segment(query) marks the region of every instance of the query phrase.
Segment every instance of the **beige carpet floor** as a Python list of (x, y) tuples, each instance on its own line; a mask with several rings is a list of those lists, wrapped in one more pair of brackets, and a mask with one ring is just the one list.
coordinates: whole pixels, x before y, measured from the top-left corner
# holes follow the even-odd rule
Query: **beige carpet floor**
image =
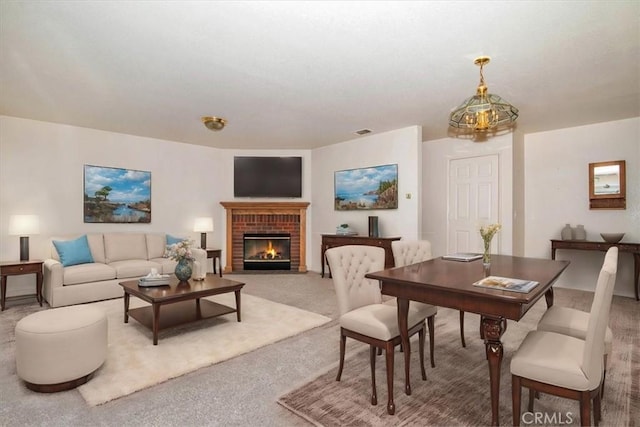
[[(330, 318), (304, 310), (242, 293), (242, 322), (237, 322), (235, 313), (160, 331), (158, 346), (152, 345), (152, 332), (132, 318), (126, 325), (123, 321), (123, 299), (118, 299), (93, 303), (107, 311), (109, 342), (107, 360), (90, 381), (79, 387), (79, 391), (89, 405), (98, 405), (206, 366), (220, 362), (292, 336), (329, 322)], [(234, 294), (230, 293), (207, 298), (226, 305), (235, 306)], [(132, 297), (131, 308), (146, 304)]]
[[(479, 316), (467, 313), (465, 325), (467, 348), (462, 348), (459, 340), (458, 311), (440, 308), (436, 316), (435, 351), (436, 367), (427, 369), (427, 381), (421, 381), (416, 345), (412, 342), (411, 382), (413, 391), (411, 397), (403, 393), (403, 355), (397, 352), (395, 359), (394, 391), (396, 415), (386, 414), (387, 397), (384, 356), (378, 358), (376, 373), (378, 386), (378, 406), (372, 406), (369, 401), (371, 377), (367, 350), (361, 351), (346, 360), (341, 382), (336, 382), (337, 364), (330, 367), (310, 381), (280, 397), (279, 403), (316, 426), (412, 426), (489, 425), (491, 421), (488, 368), (484, 353), (484, 343), (478, 338)], [(640, 304), (628, 298), (614, 297), (610, 323), (614, 336), (613, 354), (607, 375), (601, 426), (633, 426), (640, 424), (640, 337), (638, 333), (640, 322)], [(511, 425), (511, 379), (509, 368), (511, 357), (528, 331), (534, 329), (546, 306), (542, 300), (519, 322), (509, 322), (507, 331), (503, 337), (504, 353), (501, 375), (500, 410), (501, 425)], [(578, 402), (544, 395), (536, 403), (535, 410), (547, 415), (546, 422), (535, 425), (580, 425)], [(556, 304), (588, 310), (591, 301), (586, 299), (563, 299), (556, 296)], [(523, 412), (526, 408), (527, 391), (523, 395)], [(347, 339), (347, 350), (355, 341)]]

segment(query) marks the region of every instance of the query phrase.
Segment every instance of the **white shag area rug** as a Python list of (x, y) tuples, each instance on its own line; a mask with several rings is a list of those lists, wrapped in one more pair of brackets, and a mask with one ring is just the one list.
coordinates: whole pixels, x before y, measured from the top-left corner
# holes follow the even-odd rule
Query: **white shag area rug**
[[(107, 360), (95, 373), (92, 379), (77, 389), (90, 406), (95, 406), (199, 369), (240, 355), (324, 324), (332, 320), (325, 316), (242, 293), (241, 298), (241, 322), (237, 322), (236, 312), (229, 314), (160, 331), (157, 347), (152, 344), (152, 332), (132, 318), (125, 325), (123, 316), (124, 306), (123, 299), (104, 301), (91, 304), (104, 309), (108, 318), (108, 351)], [(206, 298), (235, 308), (234, 292)], [(148, 304), (138, 299), (131, 297), (130, 309)]]

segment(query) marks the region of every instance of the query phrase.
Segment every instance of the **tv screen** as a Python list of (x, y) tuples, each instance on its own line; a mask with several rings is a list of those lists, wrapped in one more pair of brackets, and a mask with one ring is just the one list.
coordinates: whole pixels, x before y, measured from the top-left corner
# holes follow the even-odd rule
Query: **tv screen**
[(302, 197), (302, 157), (234, 157), (234, 197)]

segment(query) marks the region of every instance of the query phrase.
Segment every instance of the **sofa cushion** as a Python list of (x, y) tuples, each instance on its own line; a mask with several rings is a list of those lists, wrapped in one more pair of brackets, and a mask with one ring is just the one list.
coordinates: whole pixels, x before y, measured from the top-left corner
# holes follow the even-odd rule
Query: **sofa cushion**
[[(86, 235), (93, 260), (94, 262), (101, 263), (105, 263), (104, 244), (103, 238), (103, 234), (99, 233), (86, 234)], [(57, 261), (61, 261), (59, 255), (54, 245), (52, 243), (51, 248), (51, 258)], [(74, 239), (82, 236), (76, 235), (71, 236), (55, 237), (51, 240), (69, 240)]]
[(116, 261), (109, 264), (109, 266), (115, 269), (116, 273), (116, 278), (121, 279), (139, 277), (145, 276), (150, 273), (152, 268), (155, 268), (159, 273), (162, 267), (160, 264), (146, 260), (123, 260), (121, 261)]
[(159, 258), (164, 257), (167, 238), (166, 234), (146, 234), (146, 239), (148, 259), (151, 260), (155, 258)]
[(165, 258), (170, 258), (170, 256), (171, 246), (175, 245), (184, 241), (188, 241), (189, 239), (188, 238), (176, 237), (167, 234), (166, 237), (166, 241), (165, 250), (162, 256)]
[(161, 274), (172, 274), (175, 272), (175, 268), (177, 264), (177, 261), (169, 259), (170, 258), (156, 258), (149, 260), (156, 263), (160, 265), (162, 267), (157, 270)]
[(108, 280), (116, 279), (116, 273), (115, 269), (107, 265), (99, 263), (89, 263), (87, 264), (82, 264), (66, 267), (63, 270), (63, 285), (71, 285)]
[(104, 245), (105, 249), (106, 263), (110, 264), (115, 261), (128, 260), (148, 260), (147, 249), (145, 234), (139, 233), (109, 233), (104, 235)]
[(70, 240), (53, 240), (53, 244), (57, 250), (61, 262), (64, 267), (87, 263), (93, 263), (94, 261), (91, 253), (86, 234), (76, 239)]
[(179, 243), (187, 239), (179, 237), (175, 237), (167, 234), (166, 237), (166, 245), (171, 245)]

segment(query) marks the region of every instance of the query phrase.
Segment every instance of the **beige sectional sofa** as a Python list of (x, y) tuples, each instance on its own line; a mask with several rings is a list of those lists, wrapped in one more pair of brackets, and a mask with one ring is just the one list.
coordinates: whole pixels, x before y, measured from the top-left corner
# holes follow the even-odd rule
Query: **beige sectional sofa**
[[(56, 307), (120, 297), (123, 297), (123, 290), (119, 283), (124, 280), (146, 276), (154, 267), (160, 274), (173, 274), (177, 262), (164, 257), (167, 239), (166, 234), (154, 233), (98, 233), (86, 235), (93, 262), (63, 266), (52, 240), (70, 240), (81, 236), (52, 239), (51, 259), (45, 260), (43, 290), (44, 297), (51, 307)], [(207, 255), (203, 249), (193, 248), (193, 254), (195, 259), (193, 268), (194, 278), (205, 275)]]

